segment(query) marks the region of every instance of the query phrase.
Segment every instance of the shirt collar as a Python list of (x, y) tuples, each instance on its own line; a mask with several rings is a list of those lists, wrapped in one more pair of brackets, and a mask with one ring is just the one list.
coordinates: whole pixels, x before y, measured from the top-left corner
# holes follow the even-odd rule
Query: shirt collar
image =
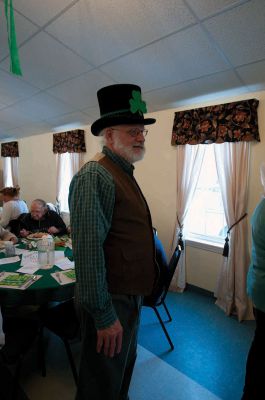
[(117, 164), (127, 173), (132, 176), (133, 176), (134, 166), (122, 157), (110, 150), (108, 147), (104, 146), (102, 152), (104, 154), (108, 156), (113, 162)]

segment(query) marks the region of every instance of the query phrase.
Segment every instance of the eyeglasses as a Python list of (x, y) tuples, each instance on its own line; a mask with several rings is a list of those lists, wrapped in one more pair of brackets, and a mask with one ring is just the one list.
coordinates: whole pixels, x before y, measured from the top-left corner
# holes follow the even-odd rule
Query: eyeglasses
[[(148, 132), (148, 130), (147, 129), (133, 128), (129, 130), (127, 131), (123, 131), (125, 132), (130, 135), (130, 136), (135, 138), (136, 137), (142, 134), (145, 138)], [(122, 132), (123, 130), (115, 128), (109, 128), (114, 131), (118, 131)]]

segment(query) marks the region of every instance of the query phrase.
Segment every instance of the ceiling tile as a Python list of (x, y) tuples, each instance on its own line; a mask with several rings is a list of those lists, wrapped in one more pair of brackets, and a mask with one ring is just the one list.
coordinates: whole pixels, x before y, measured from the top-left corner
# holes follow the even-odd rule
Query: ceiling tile
[(46, 93), (41, 93), (32, 97), (28, 100), (19, 103), (13, 106), (14, 113), (21, 113), (29, 118), (31, 118), (36, 121), (37, 120), (45, 120), (49, 118), (52, 118), (56, 116), (71, 112), (76, 111), (76, 107), (74, 107), (59, 100), (53, 97)]
[(42, 26), (46, 23), (53, 18), (70, 4), (75, 2), (72, 0), (52, 0), (52, 4), (47, 5), (47, 1), (39, 0), (13, 0), (13, 4), (14, 8), (31, 20), (36, 23), (40, 26)]
[(22, 112), (18, 111), (19, 110), (14, 111), (14, 106), (12, 107), (8, 107), (4, 109), (0, 110), (0, 123), (1, 129), (11, 129), (16, 128), (21, 125), (32, 122), (32, 117), (26, 115)]
[(70, 80), (48, 90), (47, 92), (64, 101), (80, 109), (91, 106), (97, 106), (97, 98), (96, 94), (98, 90), (102, 87), (116, 83), (101, 72), (96, 70), (93, 70), (79, 77)]
[(91, 1), (81, 0), (45, 29), (71, 48), (84, 57), (95, 66), (99, 65), (160, 38), (160, 37), (179, 30), (195, 22), (194, 18), (182, 0), (144, 0), (125, 1), (123, 0), (114, 0), (106, 4), (106, 1)]
[[(64, 80), (80, 74), (91, 69), (91, 66), (84, 60), (66, 48), (44, 32), (41, 32), (20, 48), (20, 59), (23, 72), (23, 76), (26, 81), (30, 82), (39, 88), (44, 89)], [(4, 61), (1, 66), (8, 70), (8, 62)]]
[(1, 102), (7, 105), (10, 105), (26, 98), (30, 97), (40, 90), (35, 88), (29, 84), (24, 82), (23, 78), (22, 78), (0, 70), (0, 94)]
[(11, 137), (21, 138), (29, 136), (47, 133), (51, 132), (52, 128), (47, 122), (32, 122), (25, 125), (23, 125), (17, 128), (6, 131), (6, 135), (7, 135)]
[[(60, 131), (64, 129), (69, 129), (73, 129), (73, 127), (78, 128), (78, 127), (86, 125), (90, 123), (90, 118), (88, 115), (81, 112), (73, 112), (75, 113), (70, 113), (52, 118), (47, 119), (47, 122), (51, 124), (53, 126), (53, 130)], [(68, 128), (63, 128), (64, 126), (68, 126)], [(70, 125), (74, 126), (70, 128), (69, 127)]]
[(217, 0), (186, 0), (189, 5), (200, 19), (205, 18), (216, 13), (227, 10), (228, 9), (241, 3), (247, 1), (245, 0), (221, 0), (223, 1)]
[[(187, 82), (166, 88), (152, 91), (148, 93), (144, 94), (144, 98), (147, 102), (147, 106), (151, 102), (155, 110), (175, 107), (180, 105), (183, 99), (198, 97), (198, 93), (203, 96), (209, 93), (215, 93), (216, 97), (218, 97), (218, 92), (221, 92), (220, 88), (222, 88), (222, 92), (231, 89), (240, 87), (241, 83), (234, 72), (230, 71), (226, 71), (220, 73)], [(148, 106), (148, 111), (152, 111), (151, 110)]]
[(265, 48), (264, 44), (265, 32), (265, 5), (264, 1), (254, 0), (221, 15), (214, 17), (209, 20), (204, 22), (204, 25), (234, 66), (237, 66), (255, 61), (259, 61), (265, 57)]
[(191, 81), (191, 84), (193, 88), (193, 95), (192, 97), (200, 95), (204, 95), (208, 93), (214, 93), (223, 92), (234, 88), (238, 88), (242, 85), (239, 79), (233, 71), (226, 71), (211, 75), (202, 78)]
[(133, 82), (137, 82), (142, 85), (143, 89), (147, 91), (153, 89), (178, 83), (183, 81), (223, 70), (228, 69), (228, 66), (208, 40), (202, 29), (198, 26), (195, 26), (178, 33), (135, 52), (118, 60), (102, 66), (101, 70), (105, 72), (116, 81), (121, 82), (126, 81)]
[(93, 107), (89, 107), (81, 110), (85, 113), (89, 116), (93, 118), (93, 120), (95, 120), (99, 118), (100, 118), (100, 114), (99, 107), (97, 106)]
[[(252, 90), (265, 90), (265, 49), (264, 45), (265, 29), (265, 0), (136, 0), (132, 2), (121, 0), (13, 0), (23, 76), (18, 77), (9, 73), (9, 62), (5, 21), (3, 10), (4, 0), (0, 0), (0, 10), (2, 17), (0, 28), (0, 119), (0, 137), (21, 137), (50, 132), (65, 126), (78, 127), (90, 124), (99, 117), (97, 90), (106, 85), (128, 82), (140, 84), (149, 112), (159, 110), (215, 100), (219, 104), (225, 96), (248, 93)], [(41, 30), (44, 25), (49, 33)]]
[[(21, 15), (14, 11), (17, 44), (19, 45), (31, 36), (38, 30), (38, 27), (33, 24)], [(0, 60), (3, 60), (9, 53), (8, 43), (7, 30), (5, 15), (5, 11), (4, 4), (0, 1), (0, 14), (1, 18), (0, 29), (0, 50), (1, 48), (0, 56)]]
[(143, 98), (147, 105), (148, 112), (152, 112), (154, 111), (161, 110), (165, 104), (165, 108), (169, 108), (173, 107), (173, 104), (182, 99), (188, 98), (193, 96), (193, 91), (192, 86), (190, 82), (183, 83), (161, 89), (154, 90), (150, 92), (143, 94)]
[(254, 85), (256, 86), (255, 90), (263, 90), (265, 87), (265, 60), (263, 61), (244, 66), (240, 67), (236, 69), (238, 73), (243, 80), (246, 84), (247, 85)]

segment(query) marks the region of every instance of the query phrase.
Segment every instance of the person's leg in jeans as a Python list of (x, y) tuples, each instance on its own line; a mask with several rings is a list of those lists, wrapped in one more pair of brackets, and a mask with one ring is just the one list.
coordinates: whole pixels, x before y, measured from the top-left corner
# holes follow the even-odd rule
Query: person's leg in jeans
[(256, 322), (256, 328), (253, 341), (249, 351), (246, 367), (246, 371), (244, 391), (243, 395), (242, 400), (259, 400), (265, 398), (265, 313), (257, 309), (254, 309), (254, 313)]
[(139, 321), (139, 308), (136, 296), (113, 295), (113, 304), (123, 329), (123, 336), (122, 349), (120, 354), (116, 354), (113, 358), (106, 357), (103, 353), (98, 354), (96, 351), (97, 333), (92, 320), (88, 313), (83, 312), (82, 330), (83, 338), (78, 385), (76, 400), (121, 400), (126, 399), (132, 371), (132, 367), (135, 361), (135, 337), (137, 333)]

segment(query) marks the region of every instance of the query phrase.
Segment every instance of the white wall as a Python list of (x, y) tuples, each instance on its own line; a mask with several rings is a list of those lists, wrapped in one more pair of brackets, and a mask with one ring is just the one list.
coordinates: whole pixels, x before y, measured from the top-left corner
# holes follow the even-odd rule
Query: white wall
[[(259, 177), (259, 165), (265, 158), (265, 91), (244, 96), (224, 98), (222, 100), (190, 105), (185, 107), (157, 112), (149, 115), (157, 119), (157, 123), (148, 127), (149, 131), (146, 141), (147, 152), (144, 160), (136, 164), (135, 175), (150, 206), (154, 225), (158, 230), (159, 235), (169, 256), (174, 229), (176, 214), (176, 165), (175, 154), (176, 148), (171, 146), (171, 135), (174, 116), (174, 112), (185, 109), (252, 98), (258, 98), (260, 102), (258, 112), (261, 143), (251, 143), (251, 157), (249, 187), (249, 200), (247, 213), (251, 214), (260, 197), (262, 190)], [(20, 161), (19, 159), (21, 197), (29, 203), (35, 198), (40, 197), (47, 201), (55, 202), (56, 192), (56, 157), (52, 151), (52, 132), (43, 135), (33, 136), (19, 140)], [(187, 282), (213, 291), (221, 260), (221, 255), (196, 248), (187, 248)], [(90, 132), (90, 126), (85, 126), (87, 152), (85, 156), (86, 162), (100, 149), (100, 139), (94, 137)]]

